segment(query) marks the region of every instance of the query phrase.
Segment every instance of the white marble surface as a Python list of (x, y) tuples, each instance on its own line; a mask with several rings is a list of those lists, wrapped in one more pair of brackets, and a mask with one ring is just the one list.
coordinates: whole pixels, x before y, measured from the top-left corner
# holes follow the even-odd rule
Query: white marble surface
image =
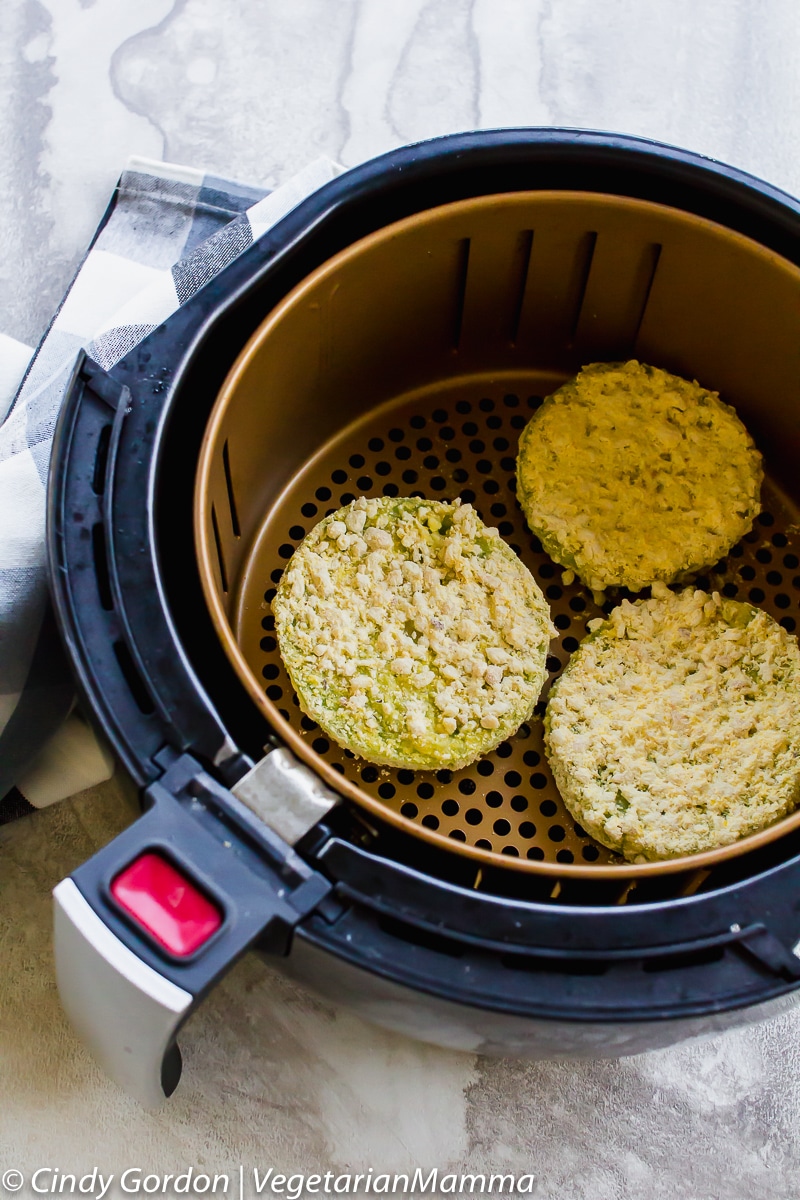
[[(800, 5), (791, 0), (486, 0), (4, 0), (0, 6), (0, 127), (6, 152), (0, 159), (0, 329), (28, 342), (39, 337), (93, 230), (124, 161), (131, 153), (183, 162), (265, 185), (278, 183), (319, 152), (350, 165), (404, 142), (459, 129), (522, 124), (577, 125), (647, 135), (720, 157), (800, 194)], [(186, 1079), (172, 1104), (158, 1116), (144, 1113), (101, 1077), (60, 1016), (54, 991), (49, 934), (49, 888), (129, 819), (116, 782), (0, 831), (0, 1170), (52, 1165), (68, 1172), (139, 1165), (164, 1172), (194, 1164), (221, 1171), (239, 1163), (302, 1170), (365, 1166), (397, 1170), (418, 1164), (536, 1173), (539, 1196), (564, 1200), (796, 1200), (800, 1182), (800, 1014), (712, 1041), (619, 1062), (533, 1064), (489, 1061), (424, 1047), (370, 1028), (302, 992), (253, 959), (243, 962), (192, 1021), (183, 1038)]]

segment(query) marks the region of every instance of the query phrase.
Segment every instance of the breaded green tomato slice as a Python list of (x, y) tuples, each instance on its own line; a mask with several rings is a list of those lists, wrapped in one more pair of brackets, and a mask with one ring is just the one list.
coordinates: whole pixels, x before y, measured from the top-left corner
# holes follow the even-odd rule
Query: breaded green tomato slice
[(303, 711), (340, 745), (374, 763), (410, 768), (461, 768), (493, 749), (531, 715), (546, 676), (546, 654), (553, 631), (547, 604), (533, 577), (495, 529), (486, 527), (470, 504), (434, 502), (415, 498), (360, 498), (321, 521), (298, 547), (285, 570), (272, 603), (280, 652)]
[(672, 583), (716, 562), (750, 527), (760, 508), (760, 491), (763, 475), (761, 456), (734, 409), (720, 401), (717, 394), (660, 369), (631, 361), (590, 365), (545, 400), (521, 434), (517, 464), (518, 498), (529, 525), (553, 560), (573, 571), (592, 590), (623, 586), (636, 592), (656, 580)]
[(796, 640), (760, 608), (689, 588), (675, 595), (662, 584), (655, 584), (652, 600), (624, 601), (584, 639), (563, 674), (552, 688), (545, 717), (545, 750), (562, 797), (573, 816), (593, 837), (631, 861), (667, 859), (724, 846), (766, 827), (793, 810), (800, 801), (800, 651)]

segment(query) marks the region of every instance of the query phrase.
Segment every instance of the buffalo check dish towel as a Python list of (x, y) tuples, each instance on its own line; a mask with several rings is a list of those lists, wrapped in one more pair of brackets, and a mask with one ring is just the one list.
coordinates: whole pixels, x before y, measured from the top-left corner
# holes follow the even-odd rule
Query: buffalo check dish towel
[(72, 794), (112, 775), (113, 759), (75, 709), (74, 687), (48, 600), (45, 537), (45, 505), (48, 468), (54, 428), (77, 353), (82, 348), (107, 370), (297, 204), (342, 170), (330, 160), (318, 159), (274, 192), (218, 178), (191, 168), (133, 158), (123, 173), (90, 248), (36, 352), (0, 334), (0, 731), (0, 824)]

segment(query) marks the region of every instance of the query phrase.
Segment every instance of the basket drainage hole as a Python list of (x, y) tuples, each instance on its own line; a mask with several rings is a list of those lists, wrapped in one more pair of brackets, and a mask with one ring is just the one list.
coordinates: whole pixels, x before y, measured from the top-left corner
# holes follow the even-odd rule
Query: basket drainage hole
[(401, 807), (400, 811), (403, 816), (410, 819), (415, 819), (418, 815), (418, 808), (413, 802), (406, 802)]

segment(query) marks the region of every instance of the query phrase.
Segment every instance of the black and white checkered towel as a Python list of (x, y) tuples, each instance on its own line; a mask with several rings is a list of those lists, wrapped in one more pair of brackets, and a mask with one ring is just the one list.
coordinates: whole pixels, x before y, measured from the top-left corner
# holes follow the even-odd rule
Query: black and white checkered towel
[(70, 372), (81, 347), (107, 370), (305, 197), (339, 173), (340, 167), (326, 159), (318, 159), (273, 193), (175, 165), (132, 158), (120, 180), (90, 248), (49, 329), (32, 358), (30, 349), (0, 334), (0, 730), (0, 824), (111, 776), (112, 758), (73, 709), (75, 692), (48, 602), (45, 553), (45, 497), (52, 436)]

